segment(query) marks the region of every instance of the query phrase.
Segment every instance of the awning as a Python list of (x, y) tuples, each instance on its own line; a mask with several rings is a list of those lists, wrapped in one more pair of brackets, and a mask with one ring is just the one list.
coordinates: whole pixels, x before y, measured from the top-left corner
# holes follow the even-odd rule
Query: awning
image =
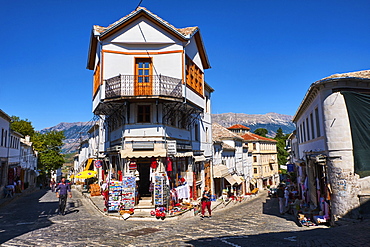
[(173, 156), (176, 157), (192, 157), (193, 156), (193, 152), (178, 152)]
[(252, 178), (251, 182), (252, 184), (256, 184), (257, 182), (258, 181), (254, 178)]
[(221, 178), (227, 176), (229, 174), (228, 169), (225, 165), (218, 165), (213, 167), (213, 177), (216, 178)]
[(199, 156), (194, 156), (194, 162), (199, 162), (206, 161), (206, 160), (205, 156), (201, 155)]
[(234, 175), (229, 175), (225, 176), (225, 179), (232, 185), (234, 185), (236, 182), (237, 184), (237, 182), (233, 176)]
[(134, 151), (131, 149), (125, 149), (120, 151), (121, 157), (122, 158), (137, 158), (156, 157), (165, 157), (167, 156), (166, 151), (166, 149), (158, 149), (146, 151), (142, 150), (138, 151)]
[(239, 186), (242, 182), (243, 182), (240, 176), (238, 176), (234, 174), (233, 177)]

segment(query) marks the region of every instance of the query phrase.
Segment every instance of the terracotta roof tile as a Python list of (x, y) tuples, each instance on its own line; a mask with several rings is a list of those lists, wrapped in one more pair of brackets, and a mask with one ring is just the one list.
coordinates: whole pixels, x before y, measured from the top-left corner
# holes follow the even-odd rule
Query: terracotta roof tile
[(252, 133), (247, 133), (241, 136), (244, 140), (249, 141), (262, 141), (277, 142), (276, 140), (260, 136), (256, 134)]
[(242, 140), (244, 139), (229, 130), (226, 128), (217, 123), (213, 123), (212, 126), (212, 140), (215, 141), (220, 141), (223, 139), (231, 138), (234, 139)]
[(250, 130), (250, 128), (240, 124), (236, 124), (232, 126), (227, 128), (228, 129), (241, 129)]

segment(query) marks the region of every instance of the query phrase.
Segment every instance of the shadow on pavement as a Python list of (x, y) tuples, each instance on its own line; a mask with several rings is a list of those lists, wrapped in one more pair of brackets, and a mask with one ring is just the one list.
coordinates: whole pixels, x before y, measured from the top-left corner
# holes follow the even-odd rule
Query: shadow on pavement
[(300, 246), (368, 246), (369, 241), (368, 232), (370, 229), (370, 222), (368, 221), (361, 224), (343, 226), (332, 228), (315, 228), (303, 231), (292, 231), (268, 233), (253, 235), (241, 235), (235, 236), (235, 235), (216, 237), (202, 238), (185, 242), (185, 243), (195, 247), (206, 246), (283, 246), (287, 247)]
[(40, 198), (46, 195), (48, 191), (46, 190), (36, 190), (35, 192), (25, 195), (14, 200), (10, 203), (1, 207), (0, 210), (0, 244), (5, 242), (16, 237), (34, 230), (46, 227), (51, 225), (52, 223), (48, 218), (57, 214), (56, 210), (58, 207), (58, 201), (40, 202)]
[(278, 198), (273, 198), (267, 197), (266, 201), (267, 202), (263, 203), (263, 213), (268, 215), (272, 215), (278, 217), (286, 219), (287, 221), (291, 221), (295, 223), (297, 226), (302, 227), (302, 226), (294, 216), (294, 215), (287, 213), (286, 213), (283, 215), (281, 215), (279, 211), (279, 207)]

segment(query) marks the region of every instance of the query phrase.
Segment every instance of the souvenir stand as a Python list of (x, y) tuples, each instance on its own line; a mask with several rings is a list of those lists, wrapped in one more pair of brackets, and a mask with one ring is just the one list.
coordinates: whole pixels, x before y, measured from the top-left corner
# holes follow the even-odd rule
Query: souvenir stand
[(121, 203), (122, 195), (122, 183), (123, 182), (111, 180), (113, 181), (109, 181), (108, 194), (108, 200), (106, 203), (107, 211), (119, 211)]
[(135, 204), (135, 199), (136, 177), (134, 176), (125, 176), (123, 177), (122, 178), (122, 195), (121, 206), (120, 210), (127, 211), (133, 213)]
[(156, 210), (155, 214), (157, 218), (161, 218), (164, 219), (164, 216), (165, 218), (168, 207), (169, 190), (166, 181), (166, 174), (164, 173), (157, 173), (155, 174), (154, 187), (154, 203)]
[(109, 195), (108, 196), (108, 200), (106, 203), (107, 211), (121, 211), (126, 211), (132, 214), (134, 210), (135, 200), (135, 188), (136, 184), (135, 177), (131, 176), (124, 176), (121, 181), (110, 181), (108, 191)]

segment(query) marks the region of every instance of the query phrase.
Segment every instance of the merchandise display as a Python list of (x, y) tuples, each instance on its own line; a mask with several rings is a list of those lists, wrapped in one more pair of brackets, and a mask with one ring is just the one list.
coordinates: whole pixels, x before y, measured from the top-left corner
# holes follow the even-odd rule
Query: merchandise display
[(108, 189), (108, 200), (106, 203), (107, 207), (107, 211), (126, 211), (132, 214), (134, 210), (135, 202), (135, 190), (136, 182), (134, 176), (126, 176), (122, 177), (122, 181), (110, 181)]

